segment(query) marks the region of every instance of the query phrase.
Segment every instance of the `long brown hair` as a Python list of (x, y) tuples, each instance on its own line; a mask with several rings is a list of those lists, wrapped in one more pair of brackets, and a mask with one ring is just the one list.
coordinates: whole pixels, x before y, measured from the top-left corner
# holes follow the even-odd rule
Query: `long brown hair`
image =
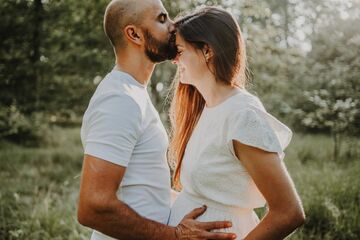
[[(204, 7), (194, 12), (183, 17), (176, 21), (177, 33), (188, 43), (196, 49), (202, 50), (206, 44), (214, 51), (211, 63), (211, 67), (207, 65), (214, 75), (216, 80), (228, 85), (244, 88), (246, 80), (246, 55), (245, 46), (241, 34), (240, 27), (230, 13), (218, 7)], [(173, 84), (173, 96), (170, 108), (171, 132), (171, 139), (169, 151), (169, 159), (177, 164), (174, 175), (174, 184), (176, 188), (180, 188), (180, 174), (182, 162), (187, 144), (205, 106), (205, 101), (201, 94), (193, 85), (183, 84), (179, 81), (179, 74), (177, 74)]]

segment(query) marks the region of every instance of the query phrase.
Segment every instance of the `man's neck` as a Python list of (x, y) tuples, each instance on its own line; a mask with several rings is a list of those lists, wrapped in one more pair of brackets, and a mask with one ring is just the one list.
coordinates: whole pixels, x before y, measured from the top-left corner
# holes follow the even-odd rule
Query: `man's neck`
[(116, 61), (115, 68), (118, 70), (125, 72), (129, 74), (137, 81), (141, 84), (145, 86), (149, 83), (152, 74), (154, 70), (155, 64), (149, 60), (146, 56), (137, 56), (137, 57), (133, 55), (134, 56), (128, 57), (122, 56), (120, 57), (116, 56)]

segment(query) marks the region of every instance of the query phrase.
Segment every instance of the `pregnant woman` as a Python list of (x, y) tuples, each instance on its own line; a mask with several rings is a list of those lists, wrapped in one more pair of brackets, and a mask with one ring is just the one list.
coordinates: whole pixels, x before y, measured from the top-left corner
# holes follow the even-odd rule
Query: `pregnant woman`
[[(175, 185), (182, 189), (172, 207), (169, 224), (175, 226), (179, 223), (186, 213), (199, 206), (207, 205), (207, 211), (197, 219), (203, 221), (228, 220), (232, 221), (232, 228), (222, 230), (237, 233), (237, 239), (283, 239), (304, 223), (304, 214), (298, 194), (283, 162), (284, 150), (288, 145), (292, 136), (291, 130), (266, 111), (260, 100), (245, 89), (246, 50), (239, 26), (230, 13), (218, 7), (204, 7), (176, 21), (177, 31), (176, 42), (179, 53), (174, 61), (178, 67), (178, 72), (174, 86), (174, 96), (171, 104), (172, 136), (169, 156), (177, 162), (174, 178)], [(263, 207), (266, 203), (269, 209), (260, 222), (253, 209)]]

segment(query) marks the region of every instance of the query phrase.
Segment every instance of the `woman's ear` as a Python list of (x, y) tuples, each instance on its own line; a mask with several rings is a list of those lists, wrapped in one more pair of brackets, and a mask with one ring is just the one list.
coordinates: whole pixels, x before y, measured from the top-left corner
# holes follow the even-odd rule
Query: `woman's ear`
[(213, 56), (213, 50), (208, 46), (210, 45), (206, 44), (205, 45), (203, 49), (203, 54), (205, 58), (206, 62), (209, 62), (210, 60)]
[(142, 31), (141, 33), (140, 29), (133, 25), (129, 25), (124, 28), (124, 34), (127, 40), (135, 44), (140, 45), (142, 44), (143, 38)]

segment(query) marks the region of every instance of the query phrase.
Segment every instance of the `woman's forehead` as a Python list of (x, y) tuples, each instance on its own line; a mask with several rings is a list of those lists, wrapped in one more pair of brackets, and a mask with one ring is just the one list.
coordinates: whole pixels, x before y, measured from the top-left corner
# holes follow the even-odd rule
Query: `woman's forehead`
[(186, 43), (185, 42), (181, 35), (178, 33), (176, 35), (176, 44), (182, 47), (184, 47)]

